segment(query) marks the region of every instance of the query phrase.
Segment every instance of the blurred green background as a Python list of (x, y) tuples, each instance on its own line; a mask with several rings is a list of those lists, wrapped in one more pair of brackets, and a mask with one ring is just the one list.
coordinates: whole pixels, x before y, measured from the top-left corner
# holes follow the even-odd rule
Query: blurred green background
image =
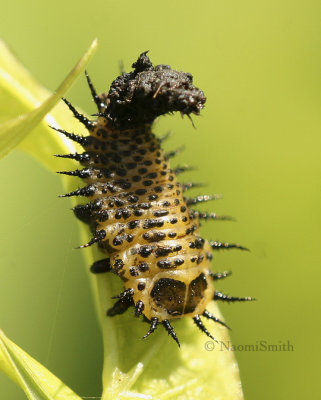
[[(185, 144), (186, 149), (173, 164), (190, 162), (198, 170), (187, 174), (181, 179), (207, 182), (208, 188), (194, 193), (224, 193), (224, 200), (199, 208), (236, 217), (237, 222), (207, 222), (203, 228), (204, 237), (242, 243), (251, 249), (251, 253), (233, 252), (217, 254), (214, 261), (215, 270), (233, 269), (233, 276), (219, 286), (223, 291), (235, 295), (252, 295), (260, 300), (254, 304), (223, 305), (221, 309), (233, 330), (231, 335), (234, 345), (255, 344), (263, 339), (269, 344), (291, 343), (294, 351), (264, 352), (236, 352), (246, 400), (317, 398), (319, 393), (320, 283), (320, 172), (320, 126), (321, 2), (316, 0), (224, 1), (105, 1), (93, 0), (89, 2), (57, 0), (53, 2), (13, 0), (2, 3), (0, 35), (40, 82), (51, 90), (55, 89), (95, 37), (99, 38), (99, 48), (88, 70), (99, 92), (106, 91), (119, 70), (120, 59), (128, 71), (140, 52), (149, 49), (152, 62), (169, 64), (174, 68), (191, 72), (195, 82), (207, 95), (207, 103), (201, 117), (195, 117), (196, 131), (189, 121), (178, 116), (161, 118), (155, 127), (157, 133), (174, 132), (166, 145), (167, 150)], [(100, 395), (101, 339), (87, 277), (87, 268), (80, 252), (72, 249), (80, 243), (69, 201), (56, 198), (63, 190), (59, 177), (45, 169), (27, 155), (15, 151), (1, 162), (1, 223), (3, 233), (1, 243), (0, 326), (11, 339), (51, 370), (83, 397)], [(77, 82), (67, 97), (89, 113), (95, 113), (84, 78)], [(2, 374), (0, 380), (0, 399), (23, 400), (25, 395)], [(79, 333), (76, 338), (73, 334), (75, 326)]]

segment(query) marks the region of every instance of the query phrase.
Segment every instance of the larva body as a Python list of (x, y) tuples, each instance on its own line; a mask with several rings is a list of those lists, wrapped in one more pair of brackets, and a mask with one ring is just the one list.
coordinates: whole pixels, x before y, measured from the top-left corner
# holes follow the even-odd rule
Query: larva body
[(169, 320), (189, 315), (201, 330), (212, 337), (202, 323), (200, 315), (224, 324), (207, 311), (206, 307), (213, 298), (230, 301), (251, 299), (230, 297), (214, 291), (213, 280), (226, 277), (227, 273), (215, 274), (209, 269), (213, 249), (237, 247), (241, 246), (206, 241), (199, 236), (199, 218), (216, 218), (214, 214), (199, 213), (189, 208), (191, 204), (212, 199), (208, 196), (200, 196), (194, 199), (186, 199), (182, 193), (193, 185), (177, 183), (177, 170), (171, 170), (169, 162), (170, 155), (165, 155), (161, 147), (161, 141), (152, 132), (152, 123), (157, 116), (179, 110), (182, 114), (199, 113), (205, 102), (205, 95), (192, 84), (192, 75), (174, 70), (164, 65), (154, 67), (144, 52), (133, 66), (135, 71), (120, 76), (113, 83), (108, 94), (97, 96), (88, 77), (88, 81), (99, 112), (97, 120), (91, 121), (81, 115), (66, 101), (76, 117), (88, 128), (89, 136), (82, 137), (57, 129), (84, 147), (85, 153), (61, 156), (76, 159), (83, 165), (84, 169), (62, 173), (82, 177), (88, 185), (64, 196), (79, 195), (88, 197), (90, 203), (74, 207), (75, 215), (90, 226), (95, 236), (82, 248), (96, 243), (110, 257), (96, 262), (92, 268), (93, 272), (114, 272), (123, 280), (125, 289), (107, 315), (112, 316), (126, 311), (128, 307), (134, 306), (136, 316), (143, 315), (151, 324), (147, 336), (156, 329), (157, 324), (161, 322), (173, 338), (179, 343)]

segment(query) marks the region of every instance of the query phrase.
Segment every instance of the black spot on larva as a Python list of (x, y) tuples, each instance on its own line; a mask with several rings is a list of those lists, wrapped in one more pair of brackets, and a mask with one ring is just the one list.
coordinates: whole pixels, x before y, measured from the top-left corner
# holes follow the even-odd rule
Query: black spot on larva
[(187, 297), (187, 301), (185, 305), (185, 313), (189, 313), (193, 312), (199, 303), (203, 298), (204, 297), (204, 293), (208, 285), (207, 286), (207, 281), (205, 276), (202, 272), (197, 278), (192, 281), (189, 285)]
[(166, 256), (174, 250), (170, 247), (160, 247), (156, 249), (155, 253), (156, 257), (161, 257)]
[(138, 253), (139, 251), (139, 254), (143, 257), (147, 257), (152, 253), (153, 249), (153, 247), (149, 246), (145, 245), (147, 246), (142, 246), (140, 247)]
[(147, 198), (151, 201), (156, 200), (158, 197), (159, 196), (155, 194), (152, 194)]
[(136, 175), (132, 177), (132, 180), (135, 182), (139, 182), (141, 180), (141, 176)]
[(117, 185), (122, 189), (127, 190), (131, 187), (131, 183), (123, 180), (117, 180), (119, 181), (115, 181), (115, 185)]
[(155, 187), (154, 188), (155, 192), (160, 193), (163, 191), (163, 187), (161, 186), (157, 186)]
[(141, 282), (139, 282), (137, 286), (138, 290), (141, 291), (145, 289), (145, 283)]
[(147, 263), (142, 263), (138, 265), (138, 269), (142, 272), (145, 272), (149, 270), (149, 267)]
[(151, 208), (151, 204), (149, 203), (142, 203), (138, 206), (141, 206), (139, 207), (146, 210), (150, 208)]
[(113, 240), (113, 244), (114, 246), (118, 246), (122, 244), (123, 242), (123, 237), (121, 236), (116, 236)]
[(123, 200), (117, 199), (115, 201), (115, 205), (118, 207), (122, 207), (125, 203)]
[(162, 269), (167, 269), (172, 267), (172, 265), (170, 261), (168, 260), (161, 260), (157, 262), (157, 266)]
[(144, 229), (148, 229), (156, 227), (162, 227), (164, 225), (164, 221), (159, 219), (149, 219), (145, 221), (143, 227)]
[(175, 232), (170, 232), (169, 234), (168, 232), (168, 237), (173, 238), (177, 236), (177, 233)]
[(129, 218), (131, 214), (131, 213), (128, 209), (124, 209), (123, 211), (122, 209), (122, 217), (125, 219)]
[(147, 232), (142, 235), (142, 236), (145, 240), (149, 240), (151, 236), (151, 234)]
[(174, 218), (171, 218), (170, 221), (171, 224), (175, 224), (179, 221), (178, 220), (175, 216)]
[(129, 269), (130, 275), (134, 277), (134, 276), (138, 276), (139, 274), (139, 273), (136, 268), (137, 267), (130, 267)]
[(199, 264), (203, 261), (204, 257), (203, 255), (199, 255), (197, 258), (197, 264)]
[(160, 217), (168, 215), (169, 211), (167, 210), (157, 210), (153, 212), (153, 215), (156, 217)]
[(182, 258), (176, 258), (174, 261), (175, 265), (179, 266), (183, 264), (184, 263), (184, 259)]
[(130, 203), (134, 203), (138, 202), (139, 198), (137, 196), (133, 195), (129, 195), (127, 199)]
[(124, 262), (120, 259), (116, 259), (113, 265), (114, 270), (118, 271), (119, 270), (123, 268), (124, 266)]
[(141, 210), (137, 209), (133, 211), (134, 215), (138, 217), (143, 215), (143, 210)]
[(137, 164), (135, 163), (126, 163), (125, 165), (127, 169), (132, 169), (136, 168)]
[(202, 249), (204, 246), (205, 241), (204, 240), (204, 239), (200, 237), (196, 239), (195, 240), (195, 247), (198, 249)]
[(139, 195), (143, 195), (146, 194), (147, 190), (145, 189), (137, 189), (135, 192), (135, 194)]
[(134, 220), (129, 222), (128, 223), (127, 225), (129, 229), (134, 229), (139, 225), (140, 221), (138, 220)]
[(123, 215), (123, 214), (122, 210), (117, 210), (115, 213), (115, 219), (121, 219)]
[(133, 241), (134, 237), (135, 236), (131, 234), (127, 234), (126, 237), (127, 242), (129, 242), (129, 243)]
[(186, 286), (183, 282), (176, 280), (168, 278), (160, 278), (155, 284), (151, 292), (151, 296), (154, 300), (156, 305), (161, 308), (165, 309), (170, 315), (182, 315), (184, 308), (184, 302), (186, 291)]
[(148, 170), (146, 169), (148, 168), (142, 168), (138, 169), (138, 172), (141, 174), (146, 174)]
[(143, 185), (146, 186), (150, 186), (154, 183), (153, 182), (152, 180), (146, 180), (142, 181)]

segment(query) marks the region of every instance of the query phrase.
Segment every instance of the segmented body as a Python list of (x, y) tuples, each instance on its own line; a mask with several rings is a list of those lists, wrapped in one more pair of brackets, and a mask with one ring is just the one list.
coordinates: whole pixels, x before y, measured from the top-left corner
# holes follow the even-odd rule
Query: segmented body
[(192, 184), (182, 185), (177, 180), (177, 171), (170, 169), (168, 157), (161, 148), (161, 141), (152, 133), (152, 122), (157, 116), (170, 111), (179, 111), (184, 114), (198, 113), (205, 101), (203, 93), (193, 86), (191, 75), (171, 70), (168, 66), (153, 66), (144, 52), (133, 66), (135, 70), (116, 79), (107, 95), (97, 96), (88, 77), (94, 99), (99, 109), (99, 115), (97, 121), (89, 121), (66, 102), (79, 120), (85, 124), (89, 131), (89, 136), (81, 137), (58, 130), (82, 145), (85, 153), (62, 156), (79, 160), (84, 169), (64, 173), (84, 178), (87, 186), (64, 196), (79, 195), (88, 197), (90, 203), (74, 207), (76, 216), (90, 225), (94, 235), (92, 240), (82, 247), (86, 247), (96, 242), (110, 257), (96, 262), (92, 268), (93, 272), (113, 271), (123, 280), (125, 289), (114, 306), (107, 313), (111, 316), (122, 313), (130, 306), (134, 306), (136, 315), (143, 315), (151, 324), (147, 336), (155, 330), (158, 323), (162, 323), (174, 339), (179, 343), (169, 320), (190, 315), (200, 329), (212, 338), (198, 316), (203, 315), (218, 322), (223, 323), (206, 311), (206, 307), (213, 298), (230, 301), (239, 300), (248, 300), (252, 298), (233, 298), (214, 291), (213, 280), (226, 277), (228, 273), (214, 274), (210, 271), (211, 251), (215, 249), (237, 247), (241, 246), (206, 241), (199, 235), (199, 218), (217, 218), (215, 214), (198, 213), (190, 209), (188, 205), (210, 200), (210, 196), (200, 196), (194, 199), (186, 199), (183, 194)]

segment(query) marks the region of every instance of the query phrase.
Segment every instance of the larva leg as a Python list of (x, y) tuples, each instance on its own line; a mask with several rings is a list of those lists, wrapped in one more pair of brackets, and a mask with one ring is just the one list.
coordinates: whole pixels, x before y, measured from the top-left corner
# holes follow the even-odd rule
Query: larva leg
[(145, 307), (143, 301), (139, 300), (135, 305), (135, 316), (137, 317), (141, 316)]
[(156, 317), (153, 318), (152, 317), (150, 322), (151, 322), (149, 331), (143, 336), (143, 339), (147, 338), (149, 335), (155, 331), (158, 325), (158, 318)]
[(106, 259), (99, 260), (93, 263), (90, 269), (92, 273), (97, 274), (108, 272), (112, 271), (111, 270), (110, 259), (108, 258), (104, 258)]
[(248, 301), (253, 301), (257, 299), (250, 297), (234, 297), (227, 295), (224, 294), (220, 292), (215, 291), (214, 296), (214, 300), (217, 300), (231, 302), (241, 301), (239, 302)]
[(130, 288), (125, 290), (121, 293), (119, 295), (111, 297), (114, 299), (119, 298), (119, 299), (132, 298), (132, 297), (134, 293), (134, 289)]
[(134, 305), (134, 303), (132, 297), (124, 297), (120, 299), (108, 310), (107, 311), (107, 315), (111, 317), (117, 315), (124, 313), (129, 307)]

